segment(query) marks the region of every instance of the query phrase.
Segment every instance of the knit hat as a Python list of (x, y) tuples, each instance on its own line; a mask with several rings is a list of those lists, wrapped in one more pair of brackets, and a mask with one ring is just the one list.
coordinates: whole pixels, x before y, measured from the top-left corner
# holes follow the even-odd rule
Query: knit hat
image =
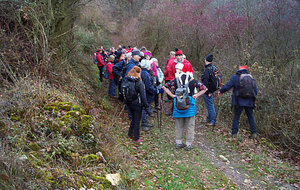
[(151, 53), (147, 52), (144, 52), (144, 55), (148, 55), (150, 58), (152, 56)]
[(158, 60), (156, 58), (152, 58), (150, 61), (151, 63), (155, 62), (158, 66)]
[(183, 55), (183, 52), (179, 49), (176, 48), (175, 55), (175, 56), (179, 55)]
[(246, 64), (245, 66), (241, 66), (240, 65), (239, 70), (244, 70), (242, 69), (247, 70), (248, 70), (248, 66)]
[(149, 60), (145, 59), (143, 59), (140, 64), (141, 68), (145, 68), (148, 69), (150, 67), (151, 63)]
[(214, 55), (210, 54), (206, 57), (206, 61), (208, 62), (212, 62), (213, 60), (213, 56)]
[(182, 70), (184, 66), (182, 63), (178, 63), (175, 65), (175, 69), (177, 69)]
[(133, 52), (132, 50), (132, 56), (136, 55), (143, 56), (143, 54), (140, 54), (142, 53), (138, 50), (134, 50)]
[(128, 58), (129, 57), (131, 57), (132, 53), (130, 52), (124, 55)]
[(175, 51), (170, 51), (170, 55), (176, 56), (175, 55)]
[(137, 66), (135, 66), (128, 72), (128, 76), (131, 77), (133, 77), (140, 78), (141, 70), (141, 68)]

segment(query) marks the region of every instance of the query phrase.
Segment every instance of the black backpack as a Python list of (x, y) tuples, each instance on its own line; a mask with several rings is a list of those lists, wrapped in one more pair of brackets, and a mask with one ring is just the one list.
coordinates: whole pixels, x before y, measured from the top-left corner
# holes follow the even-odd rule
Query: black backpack
[(210, 93), (214, 92), (220, 88), (222, 84), (222, 76), (218, 69), (214, 66), (212, 66), (210, 70), (209, 68), (209, 83), (208, 88)]
[(235, 94), (239, 97), (246, 98), (256, 98), (255, 88), (256, 84), (256, 81), (251, 74), (241, 74), (239, 78), (239, 82), (236, 93), (238, 94)]
[[(186, 79), (184, 83), (181, 81), (181, 77), (182, 75), (178, 76), (180, 77), (176, 77), (177, 87), (176, 92), (175, 90), (176, 100), (176, 108), (179, 110), (185, 110), (189, 108), (190, 107), (189, 100), (189, 92), (188, 94), (189, 88), (189, 84), (188, 75), (186, 75)], [(180, 82), (179, 80), (180, 78)]]
[(135, 86), (136, 82), (136, 78), (134, 77), (126, 77), (122, 83), (121, 85), (121, 89), (125, 102), (131, 102), (137, 99), (138, 98), (138, 94), (137, 94)]

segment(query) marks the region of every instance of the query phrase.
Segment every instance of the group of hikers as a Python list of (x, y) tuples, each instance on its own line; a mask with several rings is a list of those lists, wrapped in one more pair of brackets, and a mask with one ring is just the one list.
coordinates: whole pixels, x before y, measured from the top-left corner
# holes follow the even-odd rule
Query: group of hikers
[[(159, 99), (163, 101), (163, 94), (166, 93), (168, 98), (164, 101), (172, 102), (172, 111), (170, 115), (175, 119), (175, 146), (177, 149), (184, 148), (187, 150), (192, 150), (195, 133), (195, 116), (197, 112), (196, 99), (202, 95), (207, 109), (207, 115), (206, 120), (202, 122), (206, 125), (214, 127), (216, 124), (216, 113), (213, 101), (214, 95), (222, 96), (223, 93), (233, 88), (232, 95), (232, 105), (234, 108), (234, 115), (231, 135), (233, 138), (237, 137), (240, 116), (244, 108), (249, 121), (252, 138), (257, 138), (256, 127), (253, 112), (256, 96), (258, 92), (255, 80), (249, 72), (247, 65), (241, 66), (225, 85), (221, 86), (221, 76), (219, 70), (212, 64), (214, 58), (212, 54), (207, 55), (204, 61), (205, 67), (201, 77), (201, 82), (194, 78), (194, 71), (192, 65), (186, 58), (182, 51), (176, 48), (175, 51), (171, 51), (164, 72), (160, 67), (157, 60), (146, 47), (139, 48), (129, 46), (127, 47), (119, 45), (117, 49), (113, 47), (106, 51), (103, 47), (98, 48), (94, 56), (94, 62), (99, 69), (99, 79), (101, 83), (105, 77), (109, 80), (108, 92), (109, 96), (115, 97), (125, 103), (125, 107), (128, 112), (128, 116), (131, 121), (128, 133), (128, 137), (135, 142), (139, 143), (144, 141), (140, 137), (140, 130), (149, 131), (153, 126), (148, 120), (148, 116), (153, 114), (154, 110), (152, 104), (158, 109), (159, 103)], [(186, 135), (185, 144), (183, 141), (185, 129)]]

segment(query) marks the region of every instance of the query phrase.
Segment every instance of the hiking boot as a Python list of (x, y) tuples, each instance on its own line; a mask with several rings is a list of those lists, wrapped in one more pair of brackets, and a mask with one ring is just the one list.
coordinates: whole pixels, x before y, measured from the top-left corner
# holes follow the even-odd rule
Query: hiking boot
[(193, 146), (191, 145), (187, 145), (185, 148), (186, 151), (189, 151), (193, 149)]
[(217, 124), (211, 123), (207, 123), (206, 126), (215, 126)]
[(185, 146), (185, 144), (183, 143), (179, 144), (176, 144), (175, 148), (178, 149), (186, 147)]
[(257, 135), (258, 134), (254, 133), (252, 135), (251, 133), (251, 137), (254, 139), (257, 139)]
[(142, 131), (147, 131), (151, 130), (151, 128), (146, 126), (142, 127), (141, 126)]
[(231, 134), (232, 139), (233, 138), (237, 138), (237, 134)]
[(133, 140), (133, 142), (137, 143), (141, 143), (145, 141), (141, 139), (137, 139), (139, 140)]

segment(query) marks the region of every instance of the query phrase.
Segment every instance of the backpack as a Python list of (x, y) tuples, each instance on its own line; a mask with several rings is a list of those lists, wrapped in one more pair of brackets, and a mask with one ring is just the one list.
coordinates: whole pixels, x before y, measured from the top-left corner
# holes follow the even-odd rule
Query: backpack
[(103, 75), (105, 79), (109, 79), (109, 73), (107, 69), (107, 65), (112, 64), (109, 62), (104, 66), (103, 71)]
[(180, 77), (176, 77), (177, 87), (178, 87), (175, 92), (176, 98), (176, 108), (179, 110), (185, 110), (189, 108), (190, 107), (189, 100), (189, 86), (188, 88), (189, 83), (188, 79), (188, 75), (186, 75), (186, 78), (184, 83), (182, 83), (181, 77), (182, 75), (178, 76)]
[(238, 97), (247, 98), (256, 98), (255, 88), (256, 84), (256, 81), (251, 74), (241, 74), (239, 78), (239, 82), (236, 93)]
[(138, 95), (135, 88), (136, 78), (134, 77), (126, 77), (124, 81), (122, 82), (121, 87), (121, 91), (123, 95), (123, 97), (126, 103), (127, 102), (131, 102), (137, 99), (138, 97)]
[(98, 64), (97, 53), (94, 53), (93, 60), (94, 64)]
[(220, 88), (222, 84), (222, 76), (218, 69), (214, 66), (212, 66), (212, 69), (209, 69), (209, 83), (208, 88), (210, 93), (214, 92)]

